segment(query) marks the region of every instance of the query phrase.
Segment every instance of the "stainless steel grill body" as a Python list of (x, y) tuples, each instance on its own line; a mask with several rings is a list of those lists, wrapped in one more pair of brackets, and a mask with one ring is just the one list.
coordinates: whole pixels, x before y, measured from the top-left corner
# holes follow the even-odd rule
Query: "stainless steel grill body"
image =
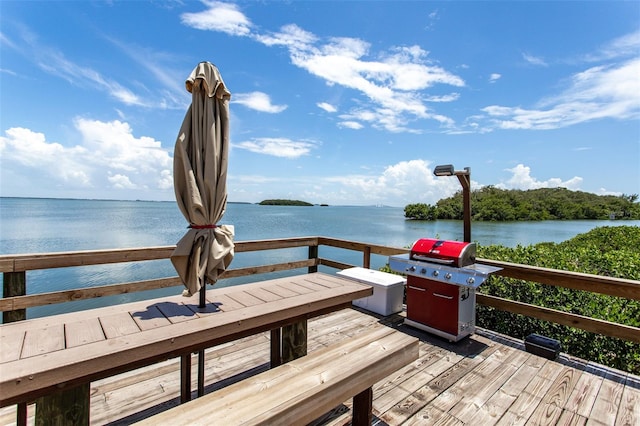
[[(407, 313), (405, 324), (434, 334), (452, 341), (457, 341), (475, 332), (475, 320), (476, 288), (484, 282), (490, 274), (501, 269), (496, 267), (474, 263), (459, 267), (443, 264), (439, 258), (432, 262), (428, 254), (422, 254), (416, 259), (416, 249), (409, 254), (389, 256), (389, 265), (392, 270), (407, 275), (407, 291), (406, 295)], [(461, 259), (469, 257), (468, 253), (469, 249), (460, 246)], [(453, 265), (462, 263), (454, 261), (449, 263)], [(449, 257), (455, 258), (455, 254)], [(475, 261), (475, 250), (473, 256)]]

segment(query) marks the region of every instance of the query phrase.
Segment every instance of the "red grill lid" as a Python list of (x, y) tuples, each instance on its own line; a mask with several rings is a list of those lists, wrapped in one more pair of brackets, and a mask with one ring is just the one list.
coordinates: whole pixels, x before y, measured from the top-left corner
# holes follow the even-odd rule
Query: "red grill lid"
[(466, 266), (475, 263), (476, 251), (476, 244), (473, 243), (423, 238), (416, 241), (412, 247), (410, 255), (411, 259), (444, 264), (460, 267)]

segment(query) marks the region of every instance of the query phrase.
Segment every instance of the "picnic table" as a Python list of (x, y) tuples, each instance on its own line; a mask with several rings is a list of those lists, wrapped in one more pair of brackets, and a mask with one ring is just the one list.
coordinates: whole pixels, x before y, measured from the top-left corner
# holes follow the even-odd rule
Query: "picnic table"
[[(198, 295), (191, 298), (175, 296), (106, 307), (0, 325), (0, 407), (23, 403), (26, 418), (26, 403), (48, 395), (79, 387), (89, 403), (89, 382), (172, 358), (182, 357), (182, 400), (186, 402), (191, 394), (190, 373), (191, 353), (195, 351), (266, 331), (271, 331), (271, 364), (275, 366), (306, 353), (306, 319), (349, 307), (352, 301), (372, 294), (371, 287), (338, 276), (321, 273), (312, 273), (236, 286), (208, 289), (206, 307), (198, 308)], [(296, 327), (295, 332), (283, 337), (282, 327)], [(20, 411), (18, 409), (18, 423), (22, 423)]]

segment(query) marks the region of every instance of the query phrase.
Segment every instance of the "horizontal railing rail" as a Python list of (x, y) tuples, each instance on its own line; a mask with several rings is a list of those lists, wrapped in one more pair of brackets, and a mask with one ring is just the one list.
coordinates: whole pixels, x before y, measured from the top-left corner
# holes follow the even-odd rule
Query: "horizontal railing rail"
[[(18, 320), (26, 318), (25, 309), (40, 306), (183, 285), (177, 276), (93, 287), (34, 294), (27, 293), (26, 272), (34, 270), (168, 259), (175, 246), (162, 246), (129, 249), (99, 250), (34, 254), (0, 255), (0, 270), (3, 274), (4, 296), (0, 301), (0, 309), (3, 313), (3, 322)], [(308, 258), (273, 264), (252, 266), (227, 270), (220, 279), (228, 279), (305, 268), (310, 272), (316, 271), (319, 265), (339, 269), (357, 266), (370, 267), (372, 255), (386, 256), (409, 252), (406, 249), (326, 237), (297, 237), (272, 240), (240, 241), (235, 243), (235, 253), (308, 247)], [(477, 262), (502, 268), (496, 275), (555, 286), (636, 300), (640, 300), (640, 281), (551, 269), (479, 258)], [(640, 328), (606, 321), (484, 294), (477, 294), (477, 303), (498, 309), (573, 327), (600, 334), (640, 343)], [(318, 256), (320, 246), (339, 248), (362, 253), (362, 264), (356, 265)]]

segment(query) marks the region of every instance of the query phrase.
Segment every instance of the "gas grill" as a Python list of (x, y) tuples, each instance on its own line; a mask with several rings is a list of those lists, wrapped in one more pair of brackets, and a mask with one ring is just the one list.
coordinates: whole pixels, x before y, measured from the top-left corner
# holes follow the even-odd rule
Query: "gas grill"
[(475, 320), (476, 288), (484, 282), (490, 274), (502, 269), (476, 263), (476, 244), (472, 243), (423, 238), (415, 242), (408, 254), (389, 256), (389, 265), (392, 270), (407, 275), (407, 290), (406, 295), (407, 313), (405, 324), (427, 331), (452, 341), (457, 341), (475, 332)]

